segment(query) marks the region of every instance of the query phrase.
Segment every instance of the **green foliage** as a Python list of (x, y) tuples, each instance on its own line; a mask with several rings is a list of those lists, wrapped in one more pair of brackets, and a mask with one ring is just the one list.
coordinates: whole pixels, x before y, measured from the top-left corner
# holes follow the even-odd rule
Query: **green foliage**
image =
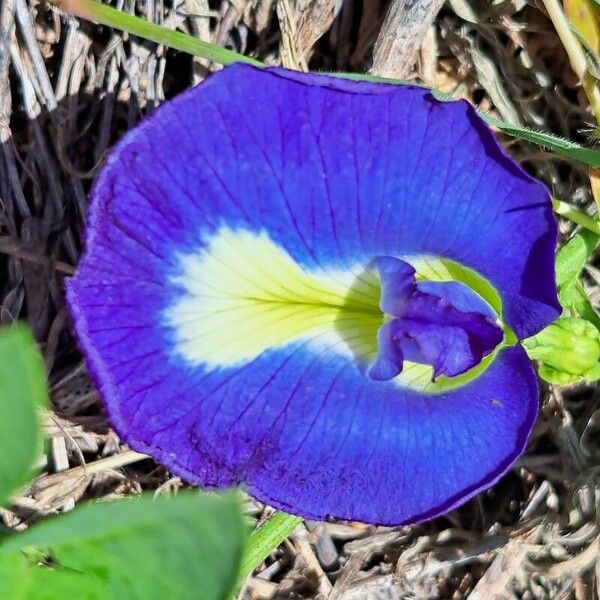
[[(168, 500), (149, 497), (113, 503), (89, 504), (68, 514), (45, 521), (23, 533), (5, 537), (0, 547), (0, 597), (12, 600), (61, 600), (69, 598), (92, 600), (179, 599), (228, 600), (235, 590), (246, 536), (242, 513), (235, 495), (216, 496), (187, 492)], [(29, 330), (20, 324), (0, 330), (0, 455), (5, 458), (0, 463), (0, 503), (6, 502), (12, 493), (31, 477), (33, 464), (41, 452), (42, 438), (36, 410), (46, 403), (45, 372), (43, 362)]]
[(3, 598), (14, 600), (63, 600), (67, 598), (84, 598), (88, 600), (128, 600), (177, 599), (228, 600), (234, 593), (247, 531), (235, 493), (219, 496), (185, 492), (174, 498), (155, 500), (150, 496), (116, 502), (89, 504), (67, 514), (45, 521), (22, 534), (16, 534), (0, 546), (0, 579), (3, 589)]
[(559, 300), (567, 315), (582, 317), (592, 323), (596, 328), (600, 328), (600, 318), (594, 310), (580, 281), (581, 274), (588, 258), (600, 244), (600, 236), (588, 231), (582, 230), (564, 245), (557, 254), (556, 261), (556, 279), (558, 290)]
[(0, 457), (0, 505), (6, 503), (12, 493), (25, 484), (32, 475), (34, 463), (41, 453), (42, 439), (36, 411), (46, 403), (45, 372), (43, 362), (36, 345), (28, 329), (21, 325), (14, 325), (0, 330)]
[(582, 272), (588, 259), (600, 242), (600, 236), (588, 230), (583, 230), (574, 236), (561, 248), (556, 257), (556, 278), (559, 300), (564, 310), (563, 316), (535, 336), (523, 341), (523, 345), (531, 359), (540, 361), (538, 372), (541, 378), (550, 383), (560, 385), (572, 384), (582, 380), (594, 381), (600, 378), (600, 318), (593, 308), (580, 280)]
[(530, 142), (564, 157), (578, 161), (592, 167), (600, 167), (600, 151), (598, 148), (588, 147), (546, 132), (534, 130), (518, 125), (514, 125), (501, 120), (487, 113), (480, 112), (479, 114), (487, 124), (496, 127), (506, 134)]
[(588, 234), (585, 232), (577, 234), (563, 246), (557, 254), (556, 261), (556, 284), (560, 288), (578, 279), (585, 265), (589, 253), (594, 249), (589, 247), (594, 245), (594, 236)]
[(535, 336), (523, 342), (530, 358), (540, 361), (539, 375), (545, 380), (551, 383), (563, 385), (574, 383), (582, 379), (594, 381), (600, 378), (600, 333), (594, 325), (585, 319), (573, 317), (559, 319)]

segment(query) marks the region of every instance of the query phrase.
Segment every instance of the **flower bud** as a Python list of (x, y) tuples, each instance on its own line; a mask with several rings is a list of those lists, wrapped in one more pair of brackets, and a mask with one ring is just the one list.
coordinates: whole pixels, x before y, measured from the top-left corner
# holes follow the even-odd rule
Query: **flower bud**
[(541, 362), (539, 373), (542, 378), (550, 383), (565, 385), (574, 383), (582, 379), (593, 381), (600, 378), (600, 334), (597, 328), (589, 321), (579, 318), (572, 317), (559, 319), (531, 338), (525, 340), (523, 344), (530, 358)]

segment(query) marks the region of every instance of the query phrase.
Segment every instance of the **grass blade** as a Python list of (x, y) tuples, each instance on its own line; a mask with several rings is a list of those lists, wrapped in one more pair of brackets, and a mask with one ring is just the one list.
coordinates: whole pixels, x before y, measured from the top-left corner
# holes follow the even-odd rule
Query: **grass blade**
[(283, 542), (302, 521), (302, 518), (279, 511), (268, 518), (266, 522), (255, 531), (251, 535), (244, 553), (239, 573), (239, 578), (240, 582), (244, 579), (275, 549)]
[[(507, 135), (525, 140), (565, 157), (595, 167), (600, 166), (600, 149), (585, 146), (549, 133), (538, 131), (521, 126), (511, 124), (482, 111), (477, 111), (480, 117), (489, 125), (497, 128)], [(365, 74), (341, 73), (333, 73), (337, 76), (352, 80), (415, 85), (422, 87), (417, 83), (372, 76)], [(435, 98), (442, 101), (452, 101), (457, 99), (452, 96), (432, 88), (432, 93)]]
[(60, 8), (84, 19), (99, 23), (169, 47), (177, 50), (201, 57), (219, 64), (228, 65), (238, 61), (258, 66), (262, 66), (261, 62), (235, 52), (198, 39), (187, 34), (169, 29), (165, 27), (126, 13), (94, 0), (55, 0), (55, 4)]
[[(154, 42), (163, 44), (174, 49), (204, 58), (223, 65), (228, 65), (234, 62), (243, 62), (257, 66), (265, 66), (260, 61), (197, 39), (184, 33), (175, 31), (123, 12), (93, 0), (54, 0), (59, 7), (82, 18), (115, 28)], [(545, 132), (537, 131), (520, 126), (507, 123), (488, 114), (480, 112), (480, 116), (490, 125), (499, 129), (506, 134), (528, 141), (569, 159), (575, 160), (593, 167), (600, 167), (600, 149), (585, 146)], [(331, 73), (331, 75), (350, 79), (401, 84), (406, 82), (361, 74)], [(432, 94), (440, 100), (452, 100), (454, 98), (433, 89)]]

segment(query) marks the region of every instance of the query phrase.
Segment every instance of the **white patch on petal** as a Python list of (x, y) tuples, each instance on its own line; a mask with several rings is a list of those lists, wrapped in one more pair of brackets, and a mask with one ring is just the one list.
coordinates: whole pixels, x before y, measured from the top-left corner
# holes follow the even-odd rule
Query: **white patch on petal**
[(331, 350), (362, 361), (371, 360), (377, 352), (376, 333), (383, 317), (378, 307), (380, 291), (377, 277), (362, 267), (346, 271), (310, 272), (299, 266), (285, 250), (273, 242), (266, 234), (222, 228), (208, 240), (199, 252), (180, 256), (179, 274), (170, 281), (184, 291), (165, 314), (167, 324), (173, 329), (177, 354), (193, 365), (205, 365), (210, 368), (225, 368), (247, 363), (266, 351), (300, 341), (307, 341), (315, 351)]

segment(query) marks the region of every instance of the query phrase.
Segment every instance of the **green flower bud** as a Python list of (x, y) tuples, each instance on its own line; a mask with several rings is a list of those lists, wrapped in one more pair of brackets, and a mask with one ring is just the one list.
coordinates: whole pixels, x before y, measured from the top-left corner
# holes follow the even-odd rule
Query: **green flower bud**
[(536, 335), (522, 342), (530, 358), (541, 362), (539, 373), (542, 378), (550, 383), (565, 385), (574, 383), (582, 379), (593, 381), (600, 378), (600, 333), (594, 325), (585, 319), (572, 317), (559, 319)]

